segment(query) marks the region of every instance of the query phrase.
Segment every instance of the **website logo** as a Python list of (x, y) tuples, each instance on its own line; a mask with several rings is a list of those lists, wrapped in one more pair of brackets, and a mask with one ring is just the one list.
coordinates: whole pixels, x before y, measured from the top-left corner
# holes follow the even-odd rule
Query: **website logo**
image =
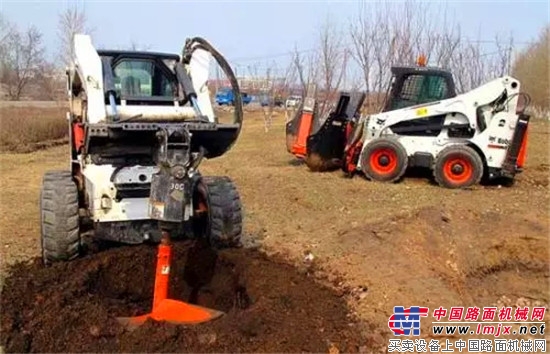
[(420, 317), (428, 317), (429, 308), (425, 307), (413, 306), (406, 308), (402, 306), (394, 306), (394, 314), (388, 319), (388, 326), (395, 336), (420, 336)]

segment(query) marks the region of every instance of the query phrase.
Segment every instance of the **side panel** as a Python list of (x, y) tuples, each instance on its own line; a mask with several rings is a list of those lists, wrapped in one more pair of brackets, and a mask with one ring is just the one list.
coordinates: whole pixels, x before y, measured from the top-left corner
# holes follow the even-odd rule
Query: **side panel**
[(517, 123), (517, 115), (514, 113), (500, 112), (495, 115), (489, 123), (486, 130), (472, 139), (472, 142), (485, 152), (488, 167), (501, 168), (505, 160), (508, 149), (512, 140)]
[(91, 37), (87, 35), (76, 34), (74, 40), (75, 62), (77, 71), (83, 82), (87, 97), (87, 115), (89, 123), (97, 123), (105, 120), (106, 116), (104, 100), (103, 80), (102, 65), (101, 60), (91, 41)]

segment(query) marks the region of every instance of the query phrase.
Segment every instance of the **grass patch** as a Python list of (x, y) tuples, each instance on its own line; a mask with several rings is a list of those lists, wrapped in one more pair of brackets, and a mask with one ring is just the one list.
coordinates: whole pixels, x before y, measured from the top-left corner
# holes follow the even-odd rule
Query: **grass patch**
[(5, 152), (28, 152), (68, 142), (68, 127), (66, 117), (66, 113), (67, 109), (63, 107), (0, 107), (0, 151)]

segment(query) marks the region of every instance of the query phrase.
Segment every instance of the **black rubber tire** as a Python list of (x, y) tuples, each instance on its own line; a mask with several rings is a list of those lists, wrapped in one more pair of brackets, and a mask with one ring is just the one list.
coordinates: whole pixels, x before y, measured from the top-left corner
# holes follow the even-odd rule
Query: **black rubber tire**
[(79, 226), (79, 212), (78, 191), (70, 171), (49, 171), (44, 174), (40, 196), (41, 243), (43, 263), (48, 264), (56, 262), (73, 260), (79, 256), (82, 250), (81, 240)]
[[(405, 173), (408, 166), (408, 156), (406, 151), (402, 144), (393, 138), (378, 138), (369, 142), (366, 146), (360, 157), (361, 159), (361, 169), (367, 178), (374, 181), (393, 183), (399, 181)], [(395, 161), (395, 167), (385, 173), (378, 172), (376, 166), (372, 164), (372, 155), (379, 152), (383, 149), (393, 152), (392, 157)]]
[(515, 178), (511, 177), (503, 177), (499, 182), (499, 184), (506, 188), (509, 188), (514, 186), (516, 181)]
[[(239, 194), (234, 184), (230, 178), (225, 176), (209, 176), (207, 177), (202, 177), (198, 183), (194, 194), (196, 203), (201, 197), (206, 203), (207, 209), (206, 216), (198, 217), (194, 220), (194, 227), (195, 237), (204, 238), (212, 248), (217, 249), (240, 247), (241, 243), (243, 218), (242, 211), (242, 206)], [(195, 202), (195, 209), (198, 207)]]
[[(443, 187), (453, 189), (467, 188), (477, 184), (480, 182), (484, 172), (484, 167), (482, 159), (474, 149), (465, 145), (452, 145), (443, 149), (437, 156), (435, 160), (435, 164), (433, 170), (433, 174), (436, 182)], [(453, 160), (461, 161), (467, 166), (466, 169), (471, 170), (471, 173), (467, 173), (461, 181), (458, 180), (459, 176), (457, 176), (455, 180), (451, 177), (450, 164)]]

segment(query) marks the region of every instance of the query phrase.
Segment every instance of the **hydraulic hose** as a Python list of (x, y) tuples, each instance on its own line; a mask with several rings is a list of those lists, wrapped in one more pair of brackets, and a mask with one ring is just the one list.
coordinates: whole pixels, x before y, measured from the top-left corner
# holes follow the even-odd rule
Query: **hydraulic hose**
[(182, 62), (186, 64), (190, 63), (194, 51), (198, 49), (204, 50), (210, 53), (218, 63), (229, 80), (234, 94), (234, 107), (233, 124), (237, 124), (238, 128), (232, 144), (237, 140), (241, 130), (243, 118), (243, 109), (242, 98), (238, 82), (231, 67), (222, 54), (218, 51), (206, 40), (200, 37), (195, 37), (193, 38), (187, 39), (182, 53)]

